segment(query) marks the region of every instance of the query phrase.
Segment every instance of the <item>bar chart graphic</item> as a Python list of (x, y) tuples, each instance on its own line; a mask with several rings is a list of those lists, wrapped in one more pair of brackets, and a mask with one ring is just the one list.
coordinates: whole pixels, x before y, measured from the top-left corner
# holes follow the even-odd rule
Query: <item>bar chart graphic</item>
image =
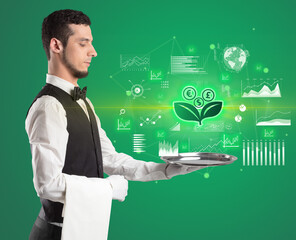
[(205, 74), (206, 72), (204, 69), (204, 62), (201, 58), (200, 56), (171, 56), (171, 74), (201, 74), (201, 73)]
[(243, 166), (285, 166), (285, 141), (280, 139), (276, 140), (267, 140), (264, 139), (260, 140), (243, 140)]
[(145, 135), (146, 134), (133, 134), (133, 152), (140, 153), (146, 152), (145, 147), (146, 147), (145, 140), (146, 142)]

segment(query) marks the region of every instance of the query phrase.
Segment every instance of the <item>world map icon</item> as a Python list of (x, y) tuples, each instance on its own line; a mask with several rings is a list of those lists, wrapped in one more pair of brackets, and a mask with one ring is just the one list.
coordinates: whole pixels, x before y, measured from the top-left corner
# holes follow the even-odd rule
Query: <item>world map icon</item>
[(242, 48), (236, 47), (229, 47), (224, 50), (224, 63), (227, 69), (238, 72), (241, 71), (247, 60), (248, 54), (248, 52), (241, 49)]

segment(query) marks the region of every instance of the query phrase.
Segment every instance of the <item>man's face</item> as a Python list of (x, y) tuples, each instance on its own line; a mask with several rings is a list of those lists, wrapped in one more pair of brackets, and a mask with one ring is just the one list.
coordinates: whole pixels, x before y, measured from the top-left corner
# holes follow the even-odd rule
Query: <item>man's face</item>
[(86, 25), (82, 25), (70, 24), (69, 28), (75, 33), (69, 37), (67, 45), (63, 52), (62, 58), (63, 62), (74, 77), (78, 78), (82, 78), (88, 76), (88, 68), (93, 57), (98, 56), (92, 44), (93, 40), (90, 27)]

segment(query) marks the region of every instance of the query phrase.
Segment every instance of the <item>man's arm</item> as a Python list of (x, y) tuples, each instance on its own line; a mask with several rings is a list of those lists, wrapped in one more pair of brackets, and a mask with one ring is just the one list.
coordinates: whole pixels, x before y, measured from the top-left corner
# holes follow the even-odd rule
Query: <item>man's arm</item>
[[(123, 175), (126, 179), (130, 180), (139, 181), (149, 181), (169, 179), (177, 175), (187, 174), (187, 173), (204, 168), (205, 167), (196, 167), (180, 166), (162, 163), (148, 162), (137, 160), (126, 154), (122, 153), (117, 153), (113, 145), (103, 129), (101, 128), (101, 124), (99, 119), (96, 114), (95, 114), (99, 131), (102, 150), (104, 171), (106, 173), (109, 175)], [(92, 103), (88, 101), (94, 112), (95, 112)]]
[(33, 181), (36, 192), (39, 197), (59, 202), (64, 203), (65, 191), (65, 179), (62, 173), (66, 153), (66, 149), (68, 138), (66, 114), (62, 106), (54, 97), (48, 96), (44, 96), (36, 100), (36, 101), (32, 106), (26, 120), (25, 125), (31, 147), (33, 174)]

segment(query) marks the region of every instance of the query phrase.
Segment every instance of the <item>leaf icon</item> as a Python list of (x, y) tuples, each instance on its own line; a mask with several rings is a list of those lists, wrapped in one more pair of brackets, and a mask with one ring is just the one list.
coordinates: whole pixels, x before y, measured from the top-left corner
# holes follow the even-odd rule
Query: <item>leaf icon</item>
[(216, 102), (211, 102), (205, 105), (202, 110), (201, 113), (201, 120), (206, 118), (213, 117), (219, 114), (222, 108), (222, 102), (220, 101), (214, 101)]
[(191, 121), (195, 121), (199, 122), (201, 121), (199, 111), (192, 105), (188, 103), (184, 102), (174, 102), (174, 108), (175, 112), (179, 118), (183, 119), (184, 120)]

